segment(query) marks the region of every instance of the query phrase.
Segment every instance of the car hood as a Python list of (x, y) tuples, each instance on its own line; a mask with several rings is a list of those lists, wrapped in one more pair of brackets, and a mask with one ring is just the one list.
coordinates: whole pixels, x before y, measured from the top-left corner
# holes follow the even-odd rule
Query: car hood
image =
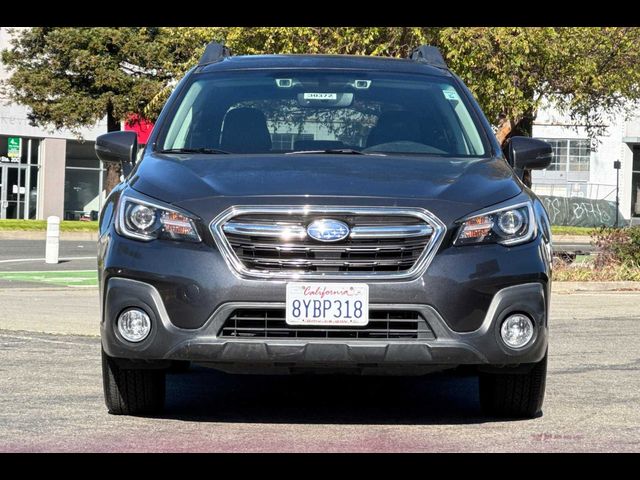
[(295, 155), (183, 155), (147, 154), (137, 167), (130, 183), (135, 190), (160, 200), (178, 205), (200, 214), (198, 207), (213, 197), (242, 197), (234, 203), (265, 203), (256, 197), (285, 197), (297, 204), (291, 197), (303, 197), (305, 203), (312, 203), (308, 197), (321, 197), (335, 200), (329, 203), (342, 203), (344, 199), (336, 201), (336, 197), (345, 197), (394, 199), (393, 205), (426, 204), (459, 205), (461, 211), (467, 212), (500, 202), (516, 196), (522, 189), (511, 168), (502, 158), (468, 159), (390, 155), (325, 155), (319, 154)]

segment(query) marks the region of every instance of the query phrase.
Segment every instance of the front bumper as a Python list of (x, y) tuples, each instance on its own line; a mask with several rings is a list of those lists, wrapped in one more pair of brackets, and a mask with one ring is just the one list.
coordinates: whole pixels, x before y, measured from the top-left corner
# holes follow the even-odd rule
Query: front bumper
[[(285, 372), (298, 368), (354, 368), (364, 373), (368, 370), (376, 371), (409, 369), (405, 373), (425, 371), (462, 365), (512, 365), (537, 362), (544, 356), (547, 348), (547, 296), (546, 283), (532, 282), (506, 287), (494, 294), (480, 326), (475, 330), (462, 332), (452, 330), (433, 306), (426, 304), (392, 304), (372, 303), (371, 309), (405, 309), (418, 311), (432, 330), (435, 338), (403, 340), (259, 339), (236, 339), (220, 338), (218, 334), (224, 322), (232, 311), (238, 308), (265, 307), (281, 308), (285, 304), (278, 302), (227, 302), (220, 305), (201, 327), (193, 329), (179, 328), (172, 322), (159, 291), (152, 284), (127, 278), (110, 277), (105, 285), (103, 319), (101, 327), (103, 349), (112, 357), (140, 360), (185, 360), (206, 364), (226, 371)], [(534, 320), (536, 332), (534, 339), (528, 347), (518, 351), (510, 349), (503, 344), (498, 333), (502, 319), (513, 312), (525, 312)], [(137, 344), (128, 343), (120, 337), (115, 327), (118, 314), (132, 305), (145, 309), (152, 319), (152, 330), (148, 338)]]

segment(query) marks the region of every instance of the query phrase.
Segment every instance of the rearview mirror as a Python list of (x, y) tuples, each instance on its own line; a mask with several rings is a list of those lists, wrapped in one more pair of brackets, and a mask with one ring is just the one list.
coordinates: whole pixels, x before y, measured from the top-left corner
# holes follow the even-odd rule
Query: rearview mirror
[(117, 131), (101, 135), (96, 139), (95, 148), (96, 153), (99, 159), (106, 162), (121, 162), (122, 176), (127, 177), (132, 170), (137, 156), (137, 136), (136, 132), (128, 131)]
[(514, 136), (509, 139), (505, 148), (505, 155), (509, 163), (519, 175), (526, 169), (544, 169), (548, 167), (552, 160), (552, 148), (548, 143), (541, 140), (522, 136)]

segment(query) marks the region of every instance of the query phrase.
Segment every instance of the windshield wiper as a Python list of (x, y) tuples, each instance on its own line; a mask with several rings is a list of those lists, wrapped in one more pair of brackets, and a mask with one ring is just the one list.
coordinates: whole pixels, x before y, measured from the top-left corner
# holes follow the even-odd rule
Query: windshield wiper
[(213, 148), (199, 147), (201, 148), (174, 148), (162, 150), (158, 151), (158, 153), (184, 153), (207, 154), (230, 154), (230, 152)]
[(342, 154), (363, 155), (371, 155), (368, 153), (362, 152), (358, 150), (346, 148), (344, 149), (334, 149), (312, 150), (305, 150), (288, 152), (285, 154)]

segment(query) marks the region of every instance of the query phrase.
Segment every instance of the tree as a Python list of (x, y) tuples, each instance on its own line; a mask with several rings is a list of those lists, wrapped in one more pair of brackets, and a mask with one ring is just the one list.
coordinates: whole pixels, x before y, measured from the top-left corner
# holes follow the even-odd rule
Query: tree
[[(175, 54), (162, 39), (161, 30), (157, 28), (83, 28), (39, 27), (14, 32), (11, 48), (2, 52), (2, 61), (11, 71), (11, 75), (3, 84), (4, 93), (12, 100), (30, 108), (29, 118), (32, 124), (56, 128), (66, 127), (75, 132), (84, 127), (93, 125), (106, 116), (108, 131), (120, 130), (120, 123), (131, 113), (141, 114), (148, 103), (173, 78)], [(119, 181), (121, 165), (110, 163), (106, 164), (107, 176), (105, 187), (108, 193)]]
[[(501, 27), (496, 28), (442, 28), (438, 34), (438, 41), (451, 68), (458, 73), (478, 99), (484, 111), (498, 126), (497, 137), (502, 144), (512, 135), (532, 135), (533, 123), (543, 102), (548, 102), (568, 114), (575, 124), (585, 126), (590, 138), (605, 132), (607, 115), (629, 115), (637, 106), (640, 94), (640, 28), (523, 28)], [(525, 183), (531, 185), (530, 172), (525, 173)]]
[(311, 53), (381, 55), (406, 57), (413, 47), (426, 43), (440, 47), (451, 69), (459, 75), (474, 93), (490, 121), (498, 127), (497, 135), (501, 144), (514, 134), (531, 135), (533, 123), (543, 102), (549, 101), (569, 114), (576, 124), (583, 125), (592, 137), (604, 131), (608, 114), (629, 114), (640, 96), (640, 28), (552, 27), (547, 28), (483, 27), (452, 28), (432, 27), (179, 27), (175, 28), (37, 28), (23, 32), (14, 41), (12, 49), (3, 53), (3, 61), (14, 71), (7, 83), (11, 99), (31, 107), (33, 122), (73, 128), (90, 125), (107, 114), (112, 129), (129, 113), (138, 113), (154, 121), (177, 80), (196, 63), (208, 42), (214, 40), (224, 42), (236, 54), (281, 53)]
[(569, 113), (576, 122), (587, 127), (592, 136), (602, 133), (605, 113), (628, 113), (640, 96), (640, 29), (629, 27), (474, 27), (452, 28), (390, 27), (213, 27), (209, 28), (169, 28), (167, 34), (175, 45), (191, 45), (191, 56), (185, 52), (186, 64), (176, 66), (176, 73), (180, 74), (196, 63), (206, 44), (213, 40), (224, 42), (236, 54), (287, 53), (312, 53), (378, 55), (406, 57), (413, 47), (426, 43), (439, 46), (451, 69), (461, 77), (475, 95), (490, 120), (495, 124), (504, 124), (505, 129), (522, 134), (531, 134), (531, 126), (543, 101), (548, 100)]
[[(177, 78), (185, 74), (188, 69), (196, 65), (208, 42), (215, 41), (223, 43), (230, 48), (235, 55), (288, 53), (378, 55), (401, 57), (407, 56), (413, 47), (426, 43), (432, 43), (436, 40), (434, 34), (438, 30), (418, 27), (192, 27), (165, 28), (166, 42), (179, 52), (185, 62), (174, 64), (174, 72)], [(168, 84), (149, 104), (145, 110), (145, 115), (149, 118), (157, 117), (174, 84)]]
[(339, 27), (335, 28), (313, 27), (225, 27), (215, 28), (170, 29), (174, 39), (190, 39), (186, 43), (197, 46), (187, 64), (193, 66), (208, 40), (224, 41), (236, 54), (279, 53), (324, 53), (407, 56), (412, 47), (427, 43), (439, 46), (451, 69), (461, 77), (473, 92), (490, 121), (498, 127), (496, 135), (502, 145), (512, 135), (531, 135), (534, 120), (543, 102), (548, 101), (567, 113), (577, 125), (585, 126), (590, 136), (594, 137), (606, 130), (606, 115), (629, 115), (640, 95), (640, 28), (568, 27), (530, 28), (500, 27), (439, 28), (405, 27)]
[(445, 28), (440, 30), (438, 38), (450, 67), (460, 75), (477, 97), (487, 115), (494, 121), (500, 117), (505, 130), (530, 135), (533, 122), (542, 103), (548, 101), (565, 111), (578, 123), (585, 126), (592, 136), (603, 133), (605, 114), (629, 113), (634, 101), (640, 100), (640, 51), (637, 47), (640, 41), (640, 28), (522, 28), (500, 27), (496, 28)]

